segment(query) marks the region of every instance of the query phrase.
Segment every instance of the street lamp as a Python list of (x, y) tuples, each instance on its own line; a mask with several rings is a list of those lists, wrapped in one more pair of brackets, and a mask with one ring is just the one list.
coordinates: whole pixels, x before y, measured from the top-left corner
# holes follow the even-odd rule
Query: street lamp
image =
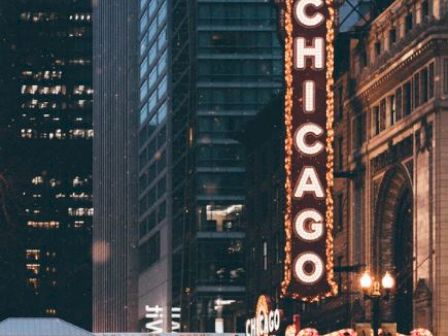
[(388, 272), (386, 272), (381, 280), (381, 283), (373, 277), (372, 277), (368, 271), (365, 271), (362, 275), (360, 279), (360, 285), (362, 289), (364, 294), (364, 298), (372, 301), (372, 328), (375, 336), (379, 336), (380, 320), (380, 304), (381, 300), (388, 301), (390, 297), (391, 290), (395, 287), (395, 280), (392, 275)]

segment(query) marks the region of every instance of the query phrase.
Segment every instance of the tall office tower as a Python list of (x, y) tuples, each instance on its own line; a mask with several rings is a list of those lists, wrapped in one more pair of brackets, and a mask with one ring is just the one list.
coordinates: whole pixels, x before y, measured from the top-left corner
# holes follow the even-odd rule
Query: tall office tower
[(139, 269), (140, 273), (138, 289), (139, 295), (139, 307), (138, 312), (140, 329), (152, 332), (171, 330), (170, 320), (171, 274), (171, 258), (170, 225), (171, 203), (168, 191), (171, 183), (168, 171), (168, 163), (170, 159), (170, 148), (169, 138), (170, 130), (167, 116), (170, 109), (170, 101), (168, 97), (168, 90), (170, 78), (168, 56), (168, 11), (169, 5), (168, 0), (140, 0), (139, 33), (140, 57), (139, 76), (140, 80), (139, 103), (139, 189)]
[[(236, 322), (238, 313), (244, 311), (244, 230), (240, 221), (244, 205), (244, 162), (242, 146), (236, 139), (239, 128), (246, 120), (255, 115), (261, 106), (281, 87), (282, 57), (277, 41), (274, 9), (272, 4), (263, 1), (217, 2), (206, 1), (195, 3), (185, 0), (171, 2), (160, 0), (140, 0), (139, 33), (140, 48), (139, 207), (139, 319), (141, 328), (169, 330), (177, 327), (180, 312), (183, 330), (197, 331), (234, 330), (242, 325)], [(159, 318), (157, 309), (162, 309), (165, 318)]]
[(245, 305), (245, 288), (244, 246), (245, 232), (241, 219), (245, 204), (245, 162), (243, 146), (238, 139), (241, 127), (259, 111), (282, 86), (282, 52), (278, 42), (275, 9), (273, 3), (266, 1), (199, 1), (193, 4), (187, 0), (175, 0), (172, 5), (172, 98), (172, 121), (173, 171), (172, 270), (173, 274), (172, 297), (173, 305), (182, 307), (182, 328), (194, 331), (242, 331), (244, 327)]
[(137, 129), (138, 123), (135, 108), (137, 100), (137, 16), (138, 6), (136, 1), (115, 0), (113, 1), (94, 1), (94, 128), (95, 132), (93, 173), (94, 179), (94, 205), (95, 211), (93, 237), (93, 329), (98, 332), (137, 331), (137, 266), (136, 262), (137, 214)]
[[(244, 206), (244, 161), (242, 145), (236, 140), (239, 128), (260, 109), (281, 86), (282, 56), (276, 35), (275, 11), (271, 3), (264, 1), (244, 1), (230, 2), (175, 0), (141, 0), (139, 22), (140, 59), (139, 196), (139, 319), (141, 329), (161, 328), (167, 330), (176, 329), (180, 318), (182, 330), (199, 331), (231, 331), (241, 329), (244, 310), (244, 228), (240, 225)], [(160, 309), (166, 318), (159, 317)]]
[(91, 322), (91, 259), (90, 255), (92, 206), (91, 193), (91, 146), (93, 137), (91, 114), (92, 95), (91, 64), (91, 0), (39, 1), (21, 0), (13, 3), (2, 2), (1, 6), (10, 14), (5, 17), (13, 41), (12, 72), (8, 87), (10, 102), (2, 116), (2, 158), (5, 169), (3, 175), (8, 185), (8, 198), (13, 201), (14, 213), (18, 216), (15, 225), (20, 225), (24, 243), (22, 253), (24, 260), (20, 267), (26, 269), (26, 281), (32, 292), (26, 303), (27, 313), (40, 316), (58, 316), (89, 329)]

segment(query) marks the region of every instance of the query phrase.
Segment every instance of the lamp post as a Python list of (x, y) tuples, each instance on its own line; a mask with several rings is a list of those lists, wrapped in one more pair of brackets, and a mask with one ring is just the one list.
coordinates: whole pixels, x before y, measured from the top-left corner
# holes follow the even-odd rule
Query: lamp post
[(381, 283), (373, 277), (372, 277), (368, 271), (363, 273), (360, 279), (360, 285), (363, 291), (364, 298), (372, 301), (372, 328), (375, 336), (379, 336), (379, 329), (381, 324), (380, 317), (380, 304), (381, 300), (387, 301), (389, 300), (391, 291), (395, 285), (395, 280), (389, 272), (385, 273), (381, 280)]

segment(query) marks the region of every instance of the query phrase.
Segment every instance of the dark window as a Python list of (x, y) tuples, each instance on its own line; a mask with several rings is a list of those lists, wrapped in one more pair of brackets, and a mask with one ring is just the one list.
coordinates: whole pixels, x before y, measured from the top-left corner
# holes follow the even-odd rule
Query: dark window
[(380, 111), (379, 106), (375, 106), (373, 109), (374, 125), (375, 131), (375, 135), (379, 134), (380, 132), (381, 126)]
[(149, 240), (142, 244), (139, 248), (139, 256), (140, 270), (142, 271), (149, 267), (155, 263), (160, 259), (160, 232), (155, 233)]
[(386, 104), (386, 99), (382, 99), (380, 103), (380, 132), (386, 129), (386, 117), (387, 113)]
[(336, 156), (337, 154), (337, 159), (336, 166), (339, 171), (342, 171), (343, 169), (343, 152), (344, 154), (343, 147), (343, 137), (341, 136), (337, 138), (336, 147), (337, 145), (336, 152), (337, 150)]
[(375, 52), (376, 56), (379, 56), (381, 53), (381, 43), (382, 42), (378, 41), (375, 44)]
[(338, 112), (337, 116), (338, 120), (341, 120), (343, 116), (343, 110), (344, 100), (343, 93), (344, 95), (343, 85), (340, 85), (338, 89)]
[(422, 6), (421, 4), (422, 12), (422, 16), (425, 17), (429, 16), (429, 1), (425, 0), (423, 1), (422, 2)]
[(397, 34), (396, 30), (397, 29), (393, 28), (389, 31), (389, 46), (391, 46), (396, 42)]
[(363, 49), (360, 53), (360, 62), (361, 68), (363, 68), (367, 66), (368, 64), (368, 58), (367, 53), (365, 49)]
[(421, 103), (423, 103), (427, 102), (429, 97), (428, 92), (428, 69), (426, 68), (420, 72), (420, 76), (421, 96)]
[(405, 23), (406, 32), (407, 32), (411, 31), (413, 28), (413, 15), (414, 14), (410, 13), (406, 16)]
[(396, 121), (400, 120), (401, 119), (403, 114), (402, 101), (402, 91), (401, 87), (395, 91), (395, 95), (396, 113)]
[[(428, 79), (429, 83), (428, 84), (428, 95), (429, 99), (430, 99), (434, 97), (434, 63), (431, 63), (429, 66), (429, 70)], [(446, 87), (445, 92), (447, 92), (448, 94), (448, 75), (447, 77), (448, 69), (448, 59), (446, 59), (445, 62), (445, 89)]]
[[(448, 58), (445, 58), (443, 64), (443, 90), (444, 94), (448, 94)], [(434, 77), (434, 70), (432, 70), (432, 77)], [(434, 65), (432, 63), (432, 69), (434, 69)], [(431, 66), (430, 69), (431, 71)], [(433, 85), (433, 82), (432, 83)]]
[(414, 90), (413, 100), (414, 104), (413, 103), (414, 108), (417, 108), (420, 104), (420, 77), (419, 73), (416, 73), (413, 80)]
[(356, 142), (355, 146), (357, 147), (361, 147), (365, 139), (365, 122), (364, 113), (361, 113), (356, 119)]
[(395, 95), (391, 95), (389, 98), (390, 110), (390, 119), (391, 125), (394, 125), (396, 123), (397, 119), (396, 99)]
[(403, 108), (404, 116), (408, 115), (411, 113), (412, 109), (412, 85), (410, 81), (409, 81), (405, 83), (403, 87)]

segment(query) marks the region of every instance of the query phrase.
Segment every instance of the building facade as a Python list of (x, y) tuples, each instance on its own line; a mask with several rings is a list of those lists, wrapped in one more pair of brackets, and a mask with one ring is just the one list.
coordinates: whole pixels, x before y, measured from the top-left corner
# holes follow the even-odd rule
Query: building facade
[(138, 6), (136, 1), (94, 1), (94, 68), (94, 125), (95, 135), (93, 152), (94, 204), (95, 211), (93, 237), (93, 330), (103, 332), (123, 332), (137, 331), (137, 283), (138, 271), (137, 238), (137, 133), (138, 125), (137, 112), (138, 86), (137, 62), (138, 58), (137, 31)]
[(444, 177), (444, 166), (447, 88), (448, 84), (447, 66), (447, 1), (422, 1), (411, 2), (393, 1), (371, 24), (363, 38), (351, 41), (350, 52), (350, 69), (342, 76), (336, 91), (340, 104), (340, 119), (336, 150), (347, 154), (341, 156), (341, 169), (355, 172), (355, 176), (343, 195), (345, 222), (349, 226), (347, 234), (350, 244), (347, 255), (349, 264), (365, 264), (370, 271), (380, 277), (385, 271), (392, 271), (396, 278), (396, 290), (392, 300), (383, 307), (383, 321), (397, 321), (399, 332), (406, 333), (414, 327), (425, 327), (437, 334), (447, 333), (445, 301), (448, 295), (445, 263), (447, 242), (444, 200), (446, 185)]
[[(448, 5), (446, 1), (397, 1), (385, 1), (369, 15), (367, 21), (357, 23), (351, 32), (339, 36), (336, 53), (335, 118), (334, 254), (336, 279), (339, 289), (338, 296), (313, 304), (296, 304), (294, 311), (301, 313), (303, 326), (312, 326), (324, 332), (351, 326), (359, 322), (368, 322), (372, 319), (370, 302), (364, 299), (359, 283), (361, 272), (366, 270), (379, 279), (387, 270), (395, 276), (396, 284), (390, 300), (381, 305), (381, 318), (383, 322), (396, 322), (399, 333), (407, 334), (416, 327), (427, 328), (437, 335), (447, 334), (446, 314), (447, 282), (446, 258), (447, 232), (445, 199), (446, 191), (446, 127), (448, 81), (447, 38), (448, 26), (447, 15)], [(257, 283), (268, 283), (261, 289), (275, 297), (275, 290), (269, 289), (276, 277), (269, 274), (276, 269), (274, 242), (265, 250), (259, 246), (256, 256), (261, 267), (266, 259), (268, 266), (267, 278)], [(254, 242), (261, 242), (263, 231), (270, 226), (261, 223), (256, 229)], [(260, 195), (263, 187), (255, 185), (250, 193)], [(257, 209), (256, 202), (250, 201), (247, 207)], [(249, 214), (249, 222), (261, 217)], [(261, 149), (252, 153), (255, 158)], [(262, 172), (262, 166), (253, 174)], [(267, 189), (272, 194), (273, 187)]]
[[(138, 82), (139, 88), (138, 165), (138, 223), (139, 227), (138, 242), (139, 255), (138, 308), (139, 329), (151, 332), (171, 330), (170, 320), (171, 300), (171, 205), (170, 193), (171, 177), (169, 173), (170, 151), (171, 147), (169, 139), (170, 135), (169, 112), (171, 108), (171, 102), (169, 98), (169, 89), (171, 80), (169, 37), (170, 24), (169, 13), (171, 5), (168, 0), (141, 0), (139, 14), (139, 78)], [(154, 319), (146, 315), (151, 314), (151, 309), (156, 309)], [(159, 306), (162, 311), (158, 312)], [(150, 325), (145, 325), (154, 322)]]
[(245, 230), (242, 219), (245, 203), (244, 183), (246, 176), (244, 150), (237, 136), (245, 122), (257, 114), (259, 110), (282, 86), (282, 56), (276, 33), (275, 9), (272, 3), (262, 2), (226, 2), (202, 1), (194, 3), (180, 0), (173, 3), (173, 8), (182, 8), (180, 12), (173, 11), (172, 62), (173, 76), (172, 107), (173, 155), (172, 170), (173, 215), (172, 224), (173, 272), (172, 301), (182, 307), (182, 322), (185, 330), (198, 331), (234, 332), (244, 328), (245, 314)]
[(2, 111), (2, 131), (6, 136), (2, 137), (4, 177), (8, 185), (8, 198), (12, 200), (17, 218), (14, 225), (22, 226), (23, 255), (24, 261), (16, 264), (26, 269), (25, 278), (16, 281), (26, 281), (32, 292), (24, 302), (26, 312), (38, 316), (59, 316), (86, 328), (90, 328), (91, 294), (91, 274), (90, 245), (93, 209), (91, 194), (92, 165), (91, 161), (92, 129), (91, 110), (92, 106), (91, 43), (91, 10), (90, 1), (31, 1), (21, 0), (13, 4), (1, 3), (8, 27), (7, 31), (12, 44), (10, 69), (5, 74), (10, 76), (6, 81), (9, 105)]
[(168, 312), (173, 308), (181, 310), (181, 329), (185, 331), (233, 331), (243, 328), (245, 291), (243, 241), (245, 234), (241, 219), (245, 198), (243, 185), (245, 173), (243, 148), (235, 137), (245, 120), (255, 115), (264, 102), (281, 87), (282, 56), (276, 36), (275, 11), (272, 4), (264, 2), (209, 2), (141, 0), (140, 5), (140, 50), (139, 203), (139, 257), (140, 269), (139, 292), (139, 313), (140, 327), (146, 329), (149, 321), (147, 309), (157, 306), (163, 307), (166, 316), (161, 325), (166, 331), (173, 328)]

